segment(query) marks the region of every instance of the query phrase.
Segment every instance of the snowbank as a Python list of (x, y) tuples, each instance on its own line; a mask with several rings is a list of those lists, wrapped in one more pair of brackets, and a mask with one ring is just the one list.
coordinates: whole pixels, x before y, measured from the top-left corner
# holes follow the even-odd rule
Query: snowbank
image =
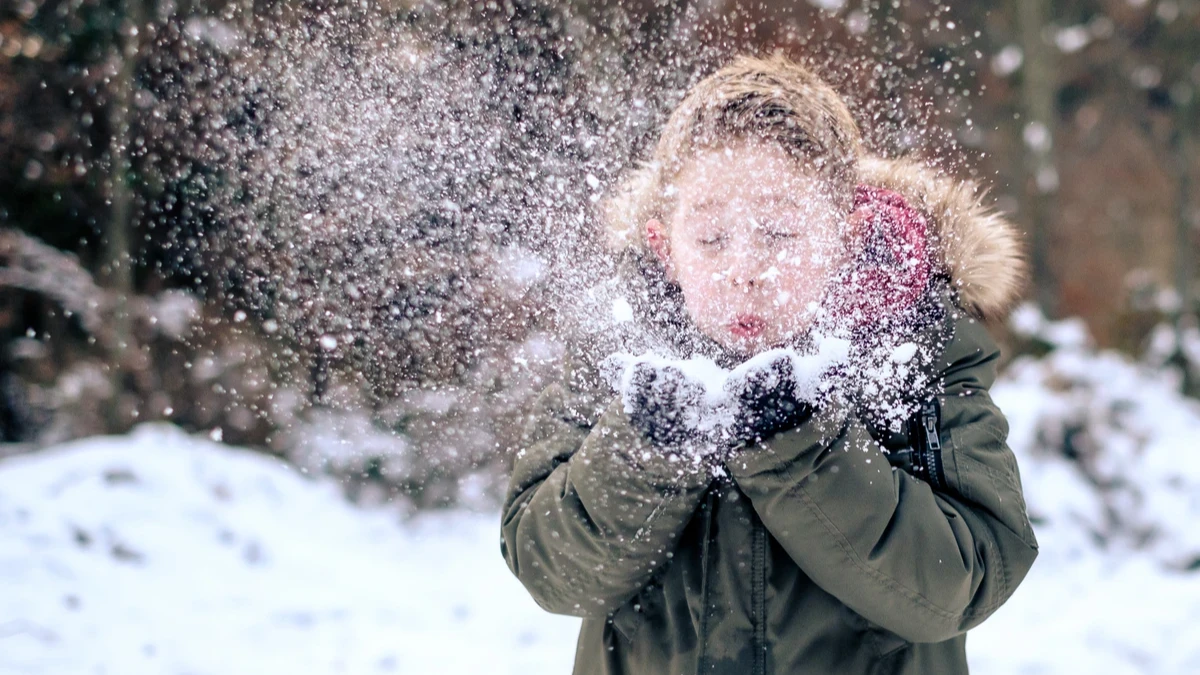
[(1056, 348), (1040, 359), (1024, 357), (1013, 362), (991, 393), (1011, 423), (1009, 442), (1018, 457), (1026, 499), (1041, 547), (1039, 559), (1014, 597), (968, 639), (973, 675), (1020, 673), (1185, 674), (1200, 673), (1200, 492), (1200, 403), (1180, 395), (1178, 378), (1169, 370), (1147, 367), (1115, 352), (1094, 350), (1085, 334), (1062, 322), (1046, 326)]
[(576, 628), (572, 621), (545, 616), (505, 568), (499, 552), (498, 514), (443, 513), (402, 525), (392, 511), (364, 511), (346, 503), (337, 484), (309, 479), (272, 458), (185, 435), (171, 426), (151, 425), (125, 438), (96, 438), (0, 462), (0, 673), (238, 674), (563, 672), (568, 666)]
[(1181, 396), (1178, 373), (1167, 369), (1147, 367), (1113, 351), (1098, 351), (1079, 345), (1059, 347), (1040, 359), (1021, 358), (1012, 363), (991, 393), (1011, 422), (1009, 442), (1018, 456), (1031, 515), (1040, 522), (1038, 532), (1071, 539), (1070, 546), (1078, 551), (1097, 547), (1114, 557), (1150, 556), (1165, 567), (1183, 570), (1200, 568), (1200, 402)]

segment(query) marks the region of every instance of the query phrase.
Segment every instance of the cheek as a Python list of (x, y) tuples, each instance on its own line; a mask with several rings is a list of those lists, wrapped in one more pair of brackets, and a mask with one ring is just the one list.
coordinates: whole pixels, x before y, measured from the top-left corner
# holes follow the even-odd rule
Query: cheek
[(688, 307), (692, 310), (709, 307), (717, 301), (717, 282), (711, 278), (711, 273), (697, 272), (692, 270), (678, 274), (678, 281)]
[(678, 269), (677, 280), (683, 293), (686, 308), (698, 324), (704, 325), (715, 318), (719, 319), (728, 302), (726, 281), (712, 278), (721, 272), (709, 264), (681, 260)]
[(780, 292), (775, 301), (782, 305), (803, 307), (811, 301), (817, 300), (835, 274), (841, 263), (840, 258), (828, 256), (814, 256), (810, 254), (795, 256), (779, 264), (780, 274), (778, 288)]
[(814, 283), (820, 283), (831, 277), (834, 271), (844, 263), (847, 258), (845, 247), (838, 242), (821, 241), (819, 242), (805, 242), (808, 244), (787, 253), (777, 263), (782, 273), (792, 279)]
[(819, 296), (825, 285), (825, 279), (810, 269), (794, 269), (790, 273), (780, 274), (775, 301), (779, 307), (796, 308), (801, 308)]

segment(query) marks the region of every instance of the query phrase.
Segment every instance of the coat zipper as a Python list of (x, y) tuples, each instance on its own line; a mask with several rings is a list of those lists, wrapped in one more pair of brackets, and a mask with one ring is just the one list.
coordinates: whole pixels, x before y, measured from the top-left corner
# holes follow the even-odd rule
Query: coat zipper
[(704, 509), (705, 513), (704, 532), (702, 547), (701, 574), (701, 608), (699, 638), (699, 652), (697, 660), (697, 675), (707, 670), (706, 664), (708, 618), (710, 610), (709, 603), (709, 565), (710, 543), (712, 530), (715, 491), (711, 486), (705, 496)]
[(899, 468), (929, 483), (935, 490), (946, 491), (947, 485), (943, 465), (943, 448), (939, 430), (941, 417), (940, 400), (936, 396), (930, 400), (923, 403), (918, 411), (909, 421), (909, 430), (910, 446), (903, 450), (888, 452), (887, 457), (891, 466)]
[(939, 432), (941, 412), (940, 407), (940, 400), (936, 396), (922, 406), (920, 414), (920, 420), (923, 436), (922, 451), (924, 455), (924, 463), (930, 482), (936, 489), (944, 491), (947, 486), (942, 461), (942, 445)]
[(765, 527), (756, 515), (752, 515), (752, 574), (752, 605), (754, 614), (752, 623), (754, 632), (752, 644), (754, 650), (753, 671), (756, 675), (766, 675), (766, 657), (767, 653), (766, 632), (765, 592), (766, 584), (766, 536)]

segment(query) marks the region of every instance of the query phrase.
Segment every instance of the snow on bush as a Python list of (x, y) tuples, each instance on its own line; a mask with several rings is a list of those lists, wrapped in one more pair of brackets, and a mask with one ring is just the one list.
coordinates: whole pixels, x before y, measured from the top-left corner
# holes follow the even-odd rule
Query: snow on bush
[(1054, 348), (1042, 358), (1021, 357), (1012, 362), (992, 394), (1011, 422), (1010, 443), (1018, 454), (1029, 507), (1042, 530), (1052, 529), (1076, 540), (1075, 546), (1097, 545), (1120, 552), (1146, 548), (1159, 562), (1176, 569), (1196, 569), (1200, 563), (1200, 470), (1200, 458), (1195, 455), (1200, 434), (1200, 402), (1181, 396), (1179, 373), (1166, 369), (1148, 367), (1118, 352), (1096, 350), (1078, 323), (1047, 322), (1023, 310), (1014, 316), (1019, 333), (1033, 331)]

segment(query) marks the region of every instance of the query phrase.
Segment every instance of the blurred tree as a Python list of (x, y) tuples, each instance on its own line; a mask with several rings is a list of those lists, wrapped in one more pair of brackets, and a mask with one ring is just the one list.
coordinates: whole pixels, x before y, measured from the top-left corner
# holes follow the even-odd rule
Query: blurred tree
[(1030, 250), (1036, 300), (1044, 312), (1051, 316), (1057, 315), (1059, 302), (1055, 273), (1050, 263), (1051, 243), (1049, 236), (1051, 221), (1055, 213), (1055, 196), (1059, 187), (1059, 176), (1054, 157), (1058, 112), (1056, 108), (1056, 63), (1045, 37), (1048, 21), (1048, 0), (1016, 0), (1017, 25), (1024, 57), (1021, 88), (1024, 116), (1019, 127), (1020, 138), (1027, 150), (1025, 166), (1026, 172), (1023, 194), (1023, 209), (1032, 232)]
[(1151, 94), (1151, 104), (1165, 106), (1171, 111), (1171, 128), (1169, 146), (1173, 159), (1177, 185), (1175, 226), (1174, 289), (1178, 299), (1178, 309), (1174, 318), (1175, 345), (1171, 359), (1180, 369), (1184, 377), (1183, 387), (1186, 394), (1200, 397), (1200, 354), (1188, 349), (1189, 341), (1200, 339), (1200, 293), (1196, 276), (1196, 260), (1200, 253), (1200, 204), (1195, 187), (1197, 179), (1196, 161), (1200, 148), (1196, 137), (1200, 122), (1200, 9), (1200, 2), (1187, 2), (1169, 12), (1182, 12), (1184, 17), (1173, 16), (1163, 31), (1163, 51), (1167, 56), (1163, 84)]
[[(134, 291), (133, 271), (138, 253), (131, 248), (136, 230), (135, 191), (132, 157), (134, 138), (130, 117), (133, 113), (133, 101), (138, 85), (136, 78), (143, 44), (150, 29), (147, 21), (146, 0), (122, 0), (115, 15), (118, 32), (112, 39), (113, 58), (117, 73), (110, 84), (111, 99), (107, 108), (111, 136), (106, 155), (109, 168), (108, 195), (111, 209), (104, 235), (100, 269), (102, 278), (115, 295), (116, 302), (110, 318), (114, 335), (112, 360), (113, 392), (124, 392), (126, 350), (131, 342), (128, 302)], [(112, 398), (109, 412), (111, 428), (120, 429), (132, 422), (132, 409), (123, 409), (124, 397), (117, 395)]]

